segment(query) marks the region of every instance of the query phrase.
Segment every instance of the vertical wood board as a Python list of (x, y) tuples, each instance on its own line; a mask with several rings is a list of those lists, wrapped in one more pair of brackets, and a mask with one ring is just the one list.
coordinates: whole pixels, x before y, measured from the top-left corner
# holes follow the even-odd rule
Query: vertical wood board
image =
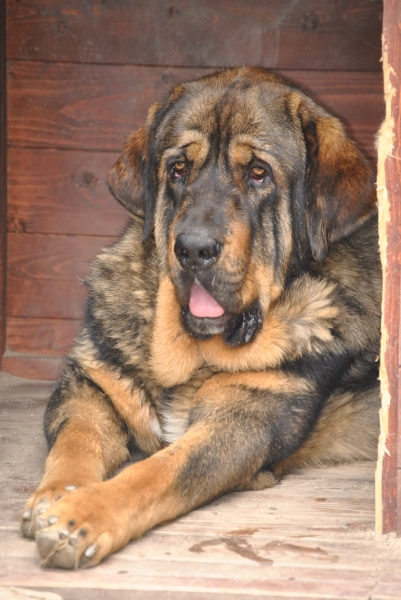
[(376, 530), (381, 533), (396, 531), (401, 534), (401, 521), (397, 506), (397, 491), (400, 464), (399, 427), (400, 388), (399, 384), (400, 286), (401, 226), (401, 203), (400, 192), (401, 170), (401, 115), (400, 111), (401, 45), (399, 25), (401, 21), (401, 0), (384, 0), (383, 48), (384, 89), (386, 104), (386, 117), (381, 129), (379, 139), (378, 191), (379, 203), (379, 222), (380, 244), (384, 280), (383, 297), (381, 364), (380, 376), (382, 395), (382, 407), (380, 413), (381, 428), (376, 485)]
[(6, 284), (7, 262), (7, 231), (6, 227), (7, 217), (7, 118), (6, 103), (7, 99), (6, 92), (6, 71), (5, 6), (4, 2), (0, 2), (0, 370), (2, 365), (2, 356), (5, 348), (6, 340)]

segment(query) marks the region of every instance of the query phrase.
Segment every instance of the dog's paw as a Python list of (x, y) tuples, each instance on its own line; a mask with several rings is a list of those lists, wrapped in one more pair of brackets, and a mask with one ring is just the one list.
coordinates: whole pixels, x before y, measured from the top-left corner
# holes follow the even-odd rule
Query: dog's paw
[(41, 515), (52, 505), (66, 495), (78, 489), (75, 485), (58, 484), (48, 486), (46, 487), (39, 487), (29, 499), (25, 507), (22, 517), (20, 528), (21, 532), (25, 537), (34, 538), (36, 530), (43, 528)]
[(74, 569), (94, 566), (100, 562), (104, 557), (120, 548), (129, 541), (128, 527), (125, 517), (125, 507), (121, 504), (118, 510), (113, 497), (109, 496), (104, 483), (100, 483), (81, 488), (71, 494), (64, 497), (38, 516), (35, 528), (35, 537), (42, 567), (55, 567), (67, 569)]

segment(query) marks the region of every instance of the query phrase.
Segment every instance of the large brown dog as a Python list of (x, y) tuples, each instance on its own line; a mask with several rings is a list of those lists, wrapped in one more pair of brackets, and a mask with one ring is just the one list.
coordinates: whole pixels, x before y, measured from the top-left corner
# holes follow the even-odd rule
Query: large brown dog
[[(91, 566), (162, 521), (179, 516), (230, 490), (260, 489), (274, 484), (287, 472), (303, 465), (375, 458), (378, 429), (378, 365), (381, 273), (377, 245), (374, 184), (367, 164), (339, 123), (297, 88), (261, 68), (242, 68), (226, 71), (175, 87), (164, 103), (151, 107), (145, 125), (132, 135), (108, 179), (112, 193), (134, 216), (119, 242), (99, 255), (91, 269), (85, 327), (67, 360), (61, 379), (48, 405), (44, 424), (50, 448), (43, 480), (27, 504), (22, 523), (23, 534), (36, 538), (43, 564), (66, 568)], [(110, 479), (106, 479), (128, 460), (131, 443), (149, 456)]]

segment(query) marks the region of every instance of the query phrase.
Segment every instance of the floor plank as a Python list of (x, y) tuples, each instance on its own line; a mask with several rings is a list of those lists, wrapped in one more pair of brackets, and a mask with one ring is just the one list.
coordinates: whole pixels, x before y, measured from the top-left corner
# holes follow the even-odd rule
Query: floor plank
[(203, 600), (219, 597), (224, 599), (265, 597), (271, 599), (330, 599), (398, 600), (401, 596), (401, 540), (392, 535), (380, 537), (374, 535), (374, 463), (357, 463), (345, 466), (304, 470), (286, 479), (279, 485), (269, 490), (230, 494), (173, 522), (158, 527), (93, 569), (73, 573), (41, 568), (32, 542), (21, 537), (18, 531), (19, 518), (26, 499), (39, 481), (46, 453), (41, 427), (45, 402), (54, 384), (24, 380), (0, 373), (0, 450), (2, 458), (0, 469), (0, 599), (13, 587), (58, 594), (65, 600), (94, 600), (154, 598)]

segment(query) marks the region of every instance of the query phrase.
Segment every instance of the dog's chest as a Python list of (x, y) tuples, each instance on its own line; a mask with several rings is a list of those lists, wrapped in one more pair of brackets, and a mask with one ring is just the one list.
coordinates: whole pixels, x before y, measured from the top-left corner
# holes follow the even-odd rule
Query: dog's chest
[(197, 403), (197, 393), (205, 381), (211, 376), (212, 372), (208, 369), (204, 368), (199, 370), (188, 382), (171, 388), (163, 388), (160, 393), (159, 408), (160, 421), (163, 441), (167, 443), (173, 443), (186, 432), (193, 422), (193, 410)]
[(191, 403), (189, 398), (181, 397), (175, 390), (163, 389), (161, 396), (161, 413), (160, 417), (163, 441), (170, 444), (173, 443), (185, 433), (189, 425), (190, 405)]

